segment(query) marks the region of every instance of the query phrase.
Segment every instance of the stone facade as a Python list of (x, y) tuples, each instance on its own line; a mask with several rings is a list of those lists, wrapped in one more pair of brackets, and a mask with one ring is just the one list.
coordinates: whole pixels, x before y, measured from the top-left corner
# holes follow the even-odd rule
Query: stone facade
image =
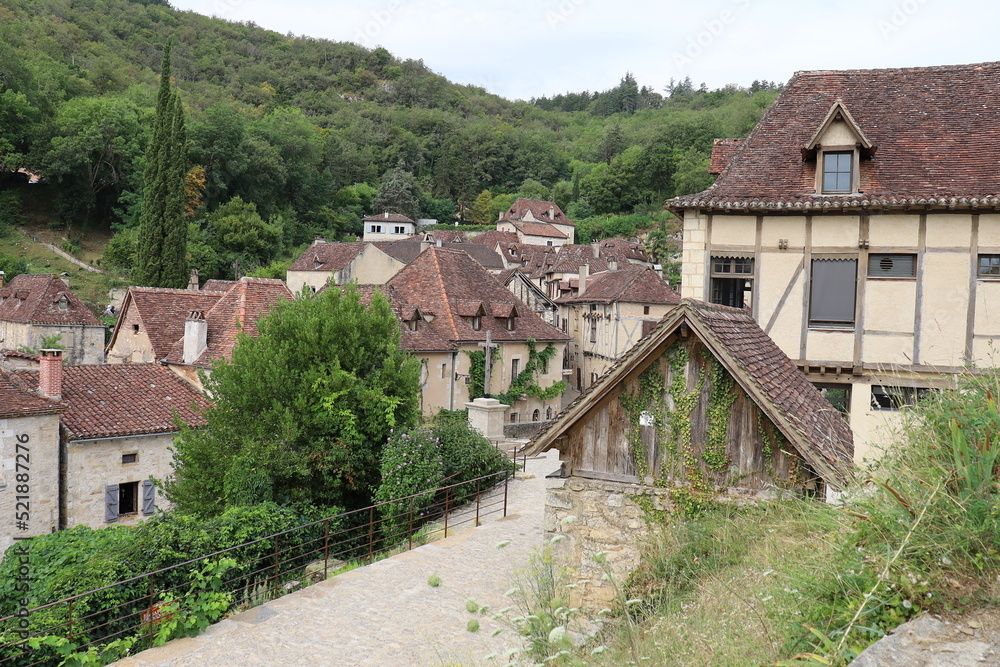
[[(639, 565), (642, 546), (651, 533), (644, 512), (635, 499), (641, 497), (649, 498), (657, 509), (672, 509), (666, 488), (574, 477), (548, 480), (545, 513), (545, 531), (550, 538), (559, 535), (565, 538), (555, 544), (556, 555), (575, 573), (579, 586), (575, 591), (580, 597), (573, 603), (597, 609), (606, 606), (616, 595), (613, 582), (603, 578), (607, 567), (618, 582), (623, 582)], [(602, 552), (606, 553), (604, 566), (595, 561), (595, 556)]]
[[(130, 526), (143, 519), (141, 491), (142, 482), (152, 477), (163, 479), (172, 473), (172, 454), (170, 450), (175, 434), (165, 433), (152, 435), (73, 441), (66, 444), (66, 526), (85, 525), (92, 528), (99, 528), (108, 525), (105, 511), (107, 486), (136, 483), (139, 494), (135, 512), (122, 513), (114, 523)], [(165, 509), (169, 503), (157, 494), (155, 502), (158, 509)], [(125, 462), (133, 458), (135, 462)]]
[(40, 349), (43, 345), (43, 339), (59, 336), (59, 344), (65, 348), (64, 357), (66, 363), (81, 364), (100, 364), (105, 362), (104, 348), (105, 326), (76, 324), (43, 324), (0, 321), (0, 347), (13, 350), (22, 349)]
[[(59, 465), (58, 446), (59, 414), (43, 414), (0, 419), (0, 504), (0, 554), (13, 544), (14, 536), (31, 537), (51, 533), (58, 528), (58, 483)], [(27, 530), (18, 529), (18, 517), (26, 515)], [(18, 506), (18, 496), (28, 496), (26, 505)], [(17, 475), (27, 475), (27, 479)]]

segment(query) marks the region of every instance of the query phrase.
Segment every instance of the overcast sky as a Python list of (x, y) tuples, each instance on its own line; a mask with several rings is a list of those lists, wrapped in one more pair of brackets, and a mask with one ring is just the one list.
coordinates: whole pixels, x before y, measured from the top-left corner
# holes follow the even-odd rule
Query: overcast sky
[(455, 82), (478, 85), (507, 98), (522, 99), (571, 91), (601, 91), (615, 86), (626, 71), (632, 71), (639, 84), (662, 91), (671, 79), (688, 77), (713, 89), (731, 83), (748, 85), (755, 79), (786, 81), (796, 70), (866, 68), (960, 64), (1000, 59), (997, 36), (1000, 3), (969, 0), (721, 0), (651, 2), (627, 0), (169, 0), (174, 7), (236, 21), (250, 21), (277, 32), (355, 42), (370, 48), (381, 45), (400, 58), (422, 59), (428, 67)]

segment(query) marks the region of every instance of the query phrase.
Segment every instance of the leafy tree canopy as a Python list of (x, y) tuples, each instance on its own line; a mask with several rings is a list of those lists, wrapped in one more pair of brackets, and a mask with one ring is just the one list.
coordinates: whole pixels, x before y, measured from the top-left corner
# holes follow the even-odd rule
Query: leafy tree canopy
[(259, 323), (259, 337), (240, 335), (231, 362), (218, 361), (206, 384), (216, 403), (206, 414), (207, 428), (183, 431), (176, 441), (174, 477), (165, 483), (166, 496), (185, 513), (214, 516), (227, 508), (272, 500), (284, 504), (355, 508), (367, 505), (379, 481), (379, 457), (390, 430), (411, 427), (419, 418), (419, 361), (399, 349), (399, 325), (385, 298), (376, 292), (366, 308), (355, 288), (330, 289), (311, 297), (281, 303)]

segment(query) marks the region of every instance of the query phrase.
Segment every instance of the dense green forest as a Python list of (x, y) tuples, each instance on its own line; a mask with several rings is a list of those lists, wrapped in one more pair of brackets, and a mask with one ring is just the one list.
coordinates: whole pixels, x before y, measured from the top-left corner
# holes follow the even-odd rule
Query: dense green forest
[[(142, 196), (142, 181), (164, 47), (173, 38), (172, 73), (186, 116), (189, 220), (188, 259), (204, 276), (225, 275), (235, 259), (244, 267), (265, 266), (322, 232), (336, 238), (360, 232), (360, 215), (385, 208), (450, 221), (455, 213), (468, 221), (489, 222), (518, 195), (554, 199), (574, 221), (591, 221), (583, 235), (603, 236), (602, 217), (657, 213), (666, 198), (708, 187), (707, 163), (713, 137), (746, 135), (777, 93), (768, 81), (711, 91), (687, 81), (661, 83), (663, 95), (627, 74), (611, 89), (512, 102), (479, 88), (453, 84), (417, 60), (399, 60), (386, 50), (268, 31), (251, 23), (235, 23), (174, 10), (163, 0), (7, 0), (0, 9), (0, 170), (23, 168), (45, 176), (60, 223), (78, 230), (105, 228), (120, 230), (106, 253), (105, 265), (131, 269)], [(636, 224), (626, 223), (617, 227), (632, 232)]]

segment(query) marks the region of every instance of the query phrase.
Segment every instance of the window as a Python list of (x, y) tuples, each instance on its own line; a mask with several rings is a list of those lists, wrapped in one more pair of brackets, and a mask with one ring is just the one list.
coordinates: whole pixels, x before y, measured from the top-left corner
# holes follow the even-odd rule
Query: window
[(58, 301), (58, 309), (61, 310), (67, 310), (68, 308), (68, 300), (63, 295)]
[(505, 326), (506, 330), (511, 331), (515, 330), (515, 318), (512, 316), (506, 318)]
[(596, 318), (591, 319), (590, 334), (590, 343), (597, 343), (597, 322)]
[(1000, 255), (994, 254), (981, 254), (978, 258), (978, 277), (991, 277), (1000, 278)]
[(546, 420), (551, 420), (552, 418), (553, 411), (551, 406), (546, 407)]
[(514, 412), (510, 412), (510, 423), (517, 423), (518, 421), (518, 413)]
[(822, 160), (823, 164), (822, 185), (821, 193), (828, 194), (850, 193), (853, 191), (852, 180), (854, 154), (851, 150), (843, 152), (831, 152), (823, 153)]
[(873, 278), (885, 277), (898, 278), (910, 278), (916, 276), (916, 255), (912, 254), (869, 254), (868, 277)]
[(406, 230), (404, 226), (395, 226), (394, 229), (394, 233), (397, 234), (405, 234)]
[(857, 259), (848, 259), (847, 258), (814, 258), (811, 265), (812, 269), (809, 308), (809, 325), (815, 327), (852, 328), (855, 322), (855, 305), (857, 273)]
[(471, 317), (471, 324), (473, 329), (477, 331), (481, 330), (482, 319), (479, 315)]
[(145, 516), (151, 516), (155, 511), (155, 487), (152, 481), (147, 479), (141, 482), (130, 482), (105, 486), (105, 520), (110, 523), (118, 520), (120, 516), (135, 516), (140, 512)]
[(119, 515), (129, 515), (138, 513), (138, 482), (124, 483), (119, 485)]
[(539, 409), (535, 409), (532, 413), (532, 421), (537, 423), (540, 419), (540, 411)]
[(129, 464), (137, 462), (137, 453), (129, 453), (125, 454), (122, 454), (122, 464)]
[(553, 242), (551, 241), (547, 241), (547, 246), (551, 247), (552, 245), (553, 247)]
[(821, 393), (831, 404), (836, 410), (846, 417), (850, 416), (851, 384), (815, 384)]
[(913, 406), (928, 396), (935, 389), (927, 388), (888, 386), (872, 385), (871, 406), (873, 410), (898, 410), (904, 407)]
[(514, 358), (511, 362), (511, 376), (512, 380), (517, 377), (520, 371), (520, 359)]
[(542, 375), (548, 375), (549, 369), (549, 361), (547, 357), (541, 359), (541, 371)]
[(133, 330), (133, 334), (136, 335), (139, 333), (139, 323), (138, 325), (137, 323), (132, 325)]
[(415, 318), (407, 321), (408, 329), (411, 331), (418, 331), (418, 319)]
[(381, 225), (372, 225), (370, 231), (373, 233), (381, 233), (382, 229)]
[(650, 306), (646, 305), (647, 306), (643, 306), (643, 314), (645, 315), (649, 315), (650, 313)]
[(711, 257), (711, 299), (712, 303), (742, 308), (745, 302), (745, 292), (752, 289), (752, 281), (754, 261), (752, 257)]

